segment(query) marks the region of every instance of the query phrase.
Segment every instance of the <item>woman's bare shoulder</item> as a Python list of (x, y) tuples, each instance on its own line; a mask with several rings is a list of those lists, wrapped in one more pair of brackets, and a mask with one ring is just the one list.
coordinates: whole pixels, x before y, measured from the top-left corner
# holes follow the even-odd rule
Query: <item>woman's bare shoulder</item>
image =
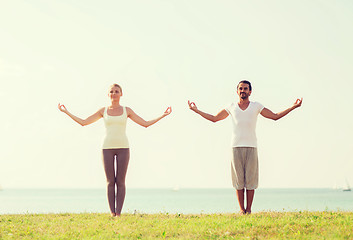
[(128, 117), (131, 113), (134, 113), (132, 109), (129, 107), (125, 106)]
[(101, 108), (96, 112), (100, 113), (101, 116), (103, 116), (104, 112), (106, 107), (103, 107)]

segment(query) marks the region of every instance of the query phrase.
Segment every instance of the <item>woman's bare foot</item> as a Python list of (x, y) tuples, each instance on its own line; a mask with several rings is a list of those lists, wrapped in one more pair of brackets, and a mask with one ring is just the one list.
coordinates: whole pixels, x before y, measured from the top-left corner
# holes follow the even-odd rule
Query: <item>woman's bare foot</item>
[(240, 210), (240, 214), (243, 215), (247, 214), (246, 213), (246, 211), (244, 210)]
[(116, 216), (116, 213), (111, 213), (111, 216), (114, 217)]

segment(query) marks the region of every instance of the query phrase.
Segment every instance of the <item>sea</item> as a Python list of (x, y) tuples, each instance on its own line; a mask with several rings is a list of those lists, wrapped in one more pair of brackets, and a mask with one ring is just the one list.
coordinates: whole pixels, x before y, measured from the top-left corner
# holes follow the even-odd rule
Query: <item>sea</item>
[[(134, 214), (138, 213), (145, 214), (155, 213), (184, 214), (237, 213), (239, 209), (234, 189), (127, 189), (123, 212)], [(53, 213), (109, 213), (107, 198), (105, 189), (5, 189), (0, 191), (0, 214), (30, 214)], [(353, 211), (353, 192), (336, 189), (258, 189), (255, 193), (252, 212), (266, 212), (271, 211), (275, 212), (294, 211)]]

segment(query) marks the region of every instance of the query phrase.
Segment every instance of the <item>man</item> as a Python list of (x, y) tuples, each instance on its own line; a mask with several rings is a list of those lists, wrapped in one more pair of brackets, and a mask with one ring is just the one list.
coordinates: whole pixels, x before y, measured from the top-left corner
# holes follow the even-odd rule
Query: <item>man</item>
[[(259, 103), (250, 101), (249, 97), (252, 91), (252, 87), (249, 81), (244, 80), (239, 82), (237, 89), (237, 93), (239, 97), (239, 101), (220, 111), (217, 115), (213, 115), (200, 111), (193, 102), (188, 101), (189, 108), (209, 121), (216, 122), (224, 119), (231, 115), (233, 126), (233, 134), (232, 138), (233, 156), (231, 164), (232, 168), (231, 170), (233, 186), (236, 190), (238, 200), (241, 214), (250, 214), (255, 190), (258, 186), (258, 163), (256, 128), (257, 117), (259, 113), (264, 117), (274, 120), (277, 120), (283, 117), (293, 110), (301, 106), (302, 102), (302, 99), (297, 99), (293, 106), (279, 113), (274, 113)], [(245, 188), (247, 204), (245, 209), (244, 202)]]

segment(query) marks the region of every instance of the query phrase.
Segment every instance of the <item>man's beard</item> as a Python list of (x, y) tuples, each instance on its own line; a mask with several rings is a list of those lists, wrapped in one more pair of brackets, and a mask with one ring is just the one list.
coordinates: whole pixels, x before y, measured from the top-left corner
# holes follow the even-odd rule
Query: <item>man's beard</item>
[(240, 94), (240, 97), (244, 100), (248, 98), (248, 96), (245, 92), (244, 94)]

